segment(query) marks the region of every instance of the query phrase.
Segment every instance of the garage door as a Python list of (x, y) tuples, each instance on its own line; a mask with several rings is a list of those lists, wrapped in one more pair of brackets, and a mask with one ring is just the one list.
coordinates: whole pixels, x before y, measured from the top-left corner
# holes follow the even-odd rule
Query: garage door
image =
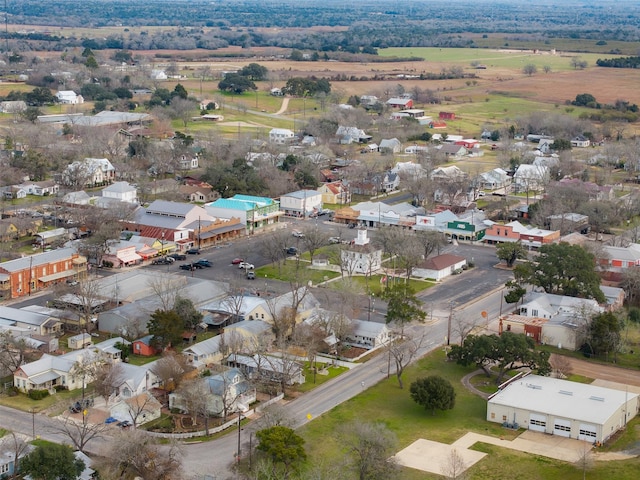
[(546, 431), (546, 416), (542, 415), (536, 414), (531, 413), (529, 421), (529, 429), (533, 431), (544, 432)]
[(579, 424), (579, 432), (578, 439), (591, 442), (595, 442), (597, 438), (597, 429), (595, 425), (587, 424)]
[(555, 419), (554, 422), (554, 429), (553, 431), (554, 435), (557, 435), (565, 437), (570, 437), (571, 433), (571, 422), (567, 420)]

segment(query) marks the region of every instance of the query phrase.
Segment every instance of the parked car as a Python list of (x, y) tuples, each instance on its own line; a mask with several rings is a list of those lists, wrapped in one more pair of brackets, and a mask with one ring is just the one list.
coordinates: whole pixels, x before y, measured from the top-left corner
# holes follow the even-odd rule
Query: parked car
[(293, 236), (297, 238), (303, 238), (305, 237), (304, 233), (300, 232), (301, 231), (294, 230), (292, 233)]
[(74, 286), (78, 285), (79, 282), (76, 280), (71, 279), (67, 279), (66, 282), (66, 284), (70, 286)]
[(235, 265), (239, 264), (244, 261), (244, 259), (240, 257), (235, 257), (231, 262), (231, 264)]
[(211, 267), (213, 266), (211, 262), (207, 259), (201, 259), (195, 262), (194, 261), (194, 265), (200, 265), (204, 267)]
[(190, 271), (204, 268), (204, 266), (200, 264), (196, 263), (185, 263), (187, 264), (183, 264), (178, 268), (185, 270)]
[(289, 255), (297, 255), (298, 251), (296, 247), (289, 247), (286, 249), (286, 253)]
[(256, 276), (255, 273), (256, 272), (252, 270), (248, 270), (246, 273), (246, 278), (250, 280), (255, 280)]
[(238, 266), (239, 269), (253, 269), (255, 268), (253, 264), (246, 262), (242, 261), (244, 262), (239, 263)]
[(330, 244), (339, 244), (341, 240), (340, 237), (335, 237), (335, 236), (333, 237), (329, 237), (328, 241), (329, 241)]
[(186, 258), (187, 258), (185, 254), (175, 253), (171, 253), (173, 254), (169, 254), (168, 257), (178, 261), (186, 260)]
[(160, 258), (155, 259), (152, 261), (152, 265), (168, 265), (173, 264), (175, 260), (173, 258), (169, 257), (162, 257)]
[(130, 421), (126, 420), (122, 421), (120, 421), (116, 423), (116, 427), (117, 426), (121, 428), (124, 429), (128, 428), (132, 426), (132, 424)]
[(200, 249), (198, 248), (191, 248), (186, 251), (187, 254), (192, 255), (200, 255)]
[(105, 421), (106, 424), (109, 424), (118, 422), (118, 420), (116, 418), (112, 417), (108, 417)]

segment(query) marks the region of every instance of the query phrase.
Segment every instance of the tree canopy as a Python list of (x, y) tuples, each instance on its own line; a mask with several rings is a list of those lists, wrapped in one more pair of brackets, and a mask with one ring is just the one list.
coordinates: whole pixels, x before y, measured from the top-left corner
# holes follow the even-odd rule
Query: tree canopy
[(386, 323), (395, 323), (401, 325), (417, 320), (421, 322), (425, 320), (426, 314), (421, 308), (421, 302), (417, 298), (414, 293), (408, 285), (404, 283), (400, 283), (387, 288), (383, 293), (382, 296), (388, 303), (386, 318)]
[(556, 244), (550, 244), (540, 247), (538, 257), (525, 264), (517, 265), (514, 271), (514, 276), (519, 283), (526, 283), (543, 288), (545, 292), (554, 294), (592, 298), (602, 303), (605, 299), (604, 295), (600, 288), (600, 278), (595, 269), (596, 264), (594, 255), (578, 245), (571, 245), (564, 242)]
[(331, 93), (331, 85), (329, 81), (323, 78), (317, 79), (319, 78), (313, 77), (297, 77), (289, 79), (282, 90), (290, 95), (304, 97), (313, 96), (321, 92), (327, 94)]
[(164, 311), (162, 310), (156, 310), (151, 316), (147, 326), (149, 333), (153, 335), (153, 343), (159, 347), (164, 347), (172, 345), (178, 345), (181, 341), (185, 325), (183, 320), (175, 310)]
[(435, 375), (418, 379), (410, 385), (410, 397), (418, 404), (431, 411), (434, 416), (437, 409), (442, 411), (453, 409), (455, 405), (455, 400), (456, 394), (454, 389), (449, 381), (438, 375)]
[(256, 90), (257, 87), (253, 81), (247, 77), (241, 75), (236, 73), (229, 73), (225, 75), (224, 79), (219, 82), (218, 87), (221, 90), (231, 92), (237, 94), (241, 94), (248, 90)]
[(256, 432), (256, 436), (259, 442), (257, 449), (264, 453), (276, 464), (282, 465), (284, 469), (283, 473), (286, 478), (291, 471), (297, 470), (299, 464), (305, 460), (307, 456), (304, 447), (305, 440), (295, 433), (293, 429), (280, 425), (276, 425)]
[(516, 334), (512, 332), (504, 332), (500, 335), (468, 335), (461, 346), (453, 345), (448, 355), (450, 359), (454, 360), (459, 364), (466, 366), (474, 364), (490, 375), (489, 366), (495, 363), (498, 367), (498, 376), (495, 382), (500, 384), (506, 372), (526, 367), (537, 370), (540, 375), (547, 375), (551, 370), (548, 352), (535, 350), (535, 344), (533, 339), (522, 334)]
[(526, 250), (520, 241), (516, 242), (504, 242), (497, 245), (496, 250), (496, 254), (499, 259), (505, 261), (508, 267), (513, 267), (517, 259), (523, 259), (527, 257), (527, 252)]
[(265, 67), (256, 63), (251, 63), (239, 70), (238, 74), (247, 78), (253, 81), (258, 81), (265, 80), (269, 70)]
[(613, 353), (617, 352), (620, 346), (622, 338), (621, 334), (624, 325), (621, 319), (612, 312), (603, 312), (593, 317), (589, 325), (588, 336), (585, 345), (583, 345), (582, 350), (585, 354), (602, 355), (608, 356)]
[(21, 467), (21, 473), (30, 475), (35, 480), (76, 480), (84, 469), (85, 465), (83, 461), (75, 458), (72, 450), (69, 446), (51, 443), (39, 445), (30, 453), (23, 458), (20, 463)]

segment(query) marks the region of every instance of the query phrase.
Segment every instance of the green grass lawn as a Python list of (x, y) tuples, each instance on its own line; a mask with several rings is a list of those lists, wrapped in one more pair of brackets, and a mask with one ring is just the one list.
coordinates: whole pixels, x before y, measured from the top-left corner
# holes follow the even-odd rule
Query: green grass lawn
[[(54, 395), (50, 395), (40, 400), (34, 400), (24, 394), (20, 393), (14, 396), (4, 395), (0, 395), (0, 405), (27, 412), (34, 410), (37, 412), (53, 407), (59, 404), (58, 410), (62, 411), (72, 404), (72, 401), (81, 397), (81, 388), (74, 390), (63, 390), (59, 391)], [(89, 385), (85, 390), (85, 395), (91, 394), (93, 388)]]
[(305, 383), (295, 387), (294, 390), (298, 392), (305, 393), (310, 391), (349, 370), (346, 367), (327, 365), (326, 371), (329, 373), (326, 375), (316, 374), (314, 383), (314, 374), (308, 362), (306, 362), (304, 367)]
[[(461, 385), (460, 379), (471, 370), (446, 361), (443, 351), (438, 350), (405, 371), (405, 390), (399, 389), (395, 377), (383, 381), (306, 425), (300, 432), (306, 441), (306, 447), (311, 463), (337, 464), (343, 462), (346, 452), (337, 434), (343, 426), (357, 420), (380, 421), (396, 434), (401, 450), (417, 439), (423, 438), (450, 444), (469, 431), (509, 439), (515, 438), (517, 433), (502, 428), (499, 424), (486, 421), (486, 402), (468, 391)], [(480, 443), (475, 449), (490, 454), (469, 470), (469, 479), (490, 479), (501, 480), (515, 478), (527, 480), (542, 479), (559, 479), (568, 480), (581, 478), (582, 472), (571, 464)], [(408, 389), (411, 382), (419, 377), (437, 374), (449, 380), (456, 390), (456, 405), (453, 410), (431, 414), (411, 400)], [(640, 459), (621, 462), (601, 462), (588, 474), (588, 478), (613, 478), (628, 479), (635, 478), (640, 464)], [(441, 477), (409, 469), (403, 469), (396, 478), (404, 480), (436, 479)], [(638, 432), (634, 436), (621, 440), (626, 446), (638, 440)], [(614, 473), (607, 475), (611, 468)]]
[(270, 264), (256, 269), (256, 278), (266, 278), (277, 279), (283, 281), (292, 281), (297, 278), (298, 280), (311, 281), (316, 285), (330, 279), (339, 277), (341, 273), (324, 270), (317, 270), (308, 268), (310, 264), (308, 261), (300, 260), (299, 262), (294, 260), (288, 260), (279, 266), (274, 264)]

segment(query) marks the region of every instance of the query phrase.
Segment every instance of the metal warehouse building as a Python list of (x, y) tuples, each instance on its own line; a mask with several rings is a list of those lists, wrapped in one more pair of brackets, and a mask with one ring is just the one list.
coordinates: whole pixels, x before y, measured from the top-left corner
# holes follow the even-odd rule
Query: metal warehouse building
[(640, 396), (635, 393), (535, 375), (527, 375), (514, 380), (489, 398), (487, 408), (487, 420), (492, 422), (512, 424), (535, 431), (592, 442), (605, 442), (638, 413), (640, 406)]

